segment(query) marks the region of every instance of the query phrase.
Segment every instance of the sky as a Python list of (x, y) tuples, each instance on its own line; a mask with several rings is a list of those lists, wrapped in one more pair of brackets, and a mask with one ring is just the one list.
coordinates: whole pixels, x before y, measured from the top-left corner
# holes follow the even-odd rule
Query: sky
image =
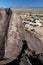
[(0, 0), (0, 7), (43, 7), (43, 0)]

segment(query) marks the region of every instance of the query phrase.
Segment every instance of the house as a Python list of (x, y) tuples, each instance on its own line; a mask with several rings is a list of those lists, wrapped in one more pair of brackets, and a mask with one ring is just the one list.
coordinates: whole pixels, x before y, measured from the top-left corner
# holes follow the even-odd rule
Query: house
[(37, 19), (36, 18), (35, 22), (38, 23), (41, 21)]
[(36, 24), (36, 25), (41, 26), (43, 25), (40, 23), (41, 21), (37, 19), (35, 20)]
[(39, 22), (37, 22), (36, 25), (41, 26), (43, 25)]
[(33, 22), (29, 22), (29, 25), (34, 26), (42, 26), (42, 24), (41, 24), (39, 19), (35, 19)]

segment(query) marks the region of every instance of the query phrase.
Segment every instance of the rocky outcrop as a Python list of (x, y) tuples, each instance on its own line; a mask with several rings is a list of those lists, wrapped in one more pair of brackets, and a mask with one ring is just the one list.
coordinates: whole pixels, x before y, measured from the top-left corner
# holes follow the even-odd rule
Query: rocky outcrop
[(7, 9), (0, 9), (0, 59), (4, 58), (3, 57), (16, 59), (17, 57), (20, 53), (22, 49), (23, 44), (22, 40), (24, 39), (24, 34), (23, 31), (24, 33), (24, 28), (22, 22), (21, 23), (22, 20), (20, 16), (19, 17), (17, 13), (15, 13), (15, 11), (9, 8)]
[(23, 30), (22, 27), (21, 19), (16, 13), (12, 12), (12, 15), (10, 20), (8, 32), (7, 37), (6, 45), (5, 52), (5, 56), (8, 58), (12, 58), (16, 59), (17, 57), (20, 53), (22, 49), (23, 44), (22, 41), (21, 36), (22, 32), (21, 31)]
[(8, 22), (7, 19), (7, 15), (5, 9), (0, 9), (0, 59), (4, 56), (5, 50), (5, 39), (7, 26)]
[[(0, 65), (3, 65), (8, 63), (14, 60), (14, 64), (16, 62), (17, 64), (18, 60), (20, 62), (16, 65), (33, 65), (31, 59), (33, 60), (33, 63), (35, 59), (37, 59), (41, 61), (43, 63), (43, 43), (41, 43), (41, 41), (33, 34), (29, 31), (29, 32), (24, 31), (24, 24), (22, 22), (22, 18), (19, 16), (17, 11), (12, 8), (9, 8), (5, 9), (0, 9), (0, 61), (1, 59)], [(15, 60), (16, 58), (17, 62)], [(42, 52), (42, 55), (39, 54), (41, 54)], [(39, 61), (38, 60), (38, 62), (39, 62)]]
[(16, 58), (19, 54), (21, 52), (22, 46), (23, 45), (22, 41), (24, 37), (22, 36), (24, 36), (22, 30), (23, 30), (23, 26), (21, 21), (22, 21), (21, 17), (18, 16), (14, 11), (9, 8), (10, 9), (0, 9), (0, 59), (1, 59), (5, 56), (9, 58), (14, 57), (12, 58)]
[(31, 32), (29, 31), (25, 33), (25, 38), (27, 42), (28, 48), (31, 48), (29, 49), (34, 50), (36, 55), (42, 53), (43, 53), (43, 42), (42, 44), (41, 40), (40, 40)]

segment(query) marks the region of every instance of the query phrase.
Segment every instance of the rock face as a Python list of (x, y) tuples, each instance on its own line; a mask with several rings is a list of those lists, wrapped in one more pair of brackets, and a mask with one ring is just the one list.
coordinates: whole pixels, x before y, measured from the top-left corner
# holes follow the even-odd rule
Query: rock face
[[(8, 26), (11, 14), (10, 15), (10, 16), (8, 16), (7, 11), (4, 9), (0, 9), (0, 58), (1, 60), (4, 56), (5, 52), (5, 39), (7, 33), (8, 27)], [(9, 9), (8, 8), (8, 10), (9, 10)]]
[(7, 26), (8, 21), (6, 21), (7, 19), (7, 15), (5, 10), (4, 9), (0, 9), (0, 59), (4, 56), (5, 50), (4, 52), (5, 48), (5, 38)]
[[(33, 60), (34, 58), (40, 59), (40, 61), (42, 61), (43, 64), (43, 43), (41, 43), (41, 41), (37, 39), (37, 37), (33, 34), (31, 32), (26, 32), (24, 31), (24, 26), (22, 22), (22, 18), (17, 14), (17, 11), (14, 10), (14, 9), (11, 8), (8, 8), (8, 9), (0, 9), (0, 60), (2, 60), (2, 61), (0, 61), (0, 65), (3, 65), (8, 63), (14, 60), (15, 61), (15, 59), (18, 59), (19, 60), (19, 64), (16, 65), (33, 65), (29, 59), (29, 57), (32, 57)], [(6, 60), (6, 58), (9, 60)], [(42, 53), (41, 55), (40, 53)], [(4, 59), (3, 58), (4, 58)], [(31, 58), (30, 59), (31, 59)], [(3, 60), (2, 59), (3, 59)], [(5, 60), (5, 61), (4, 61)]]
[[(7, 36), (7, 40), (6, 43), (7, 41), (6, 45), (5, 56), (8, 58), (12, 58), (16, 59), (17, 57), (20, 53), (22, 49), (23, 44), (21, 39), (21, 35), (20, 35), (22, 30), (21, 27), (22, 27), (21, 20), (21, 19), (16, 13), (12, 12), (12, 15), (10, 20), (8, 32)], [(19, 33), (19, 31), (20, 31), (20, 32)]]
[(25, 38), (27, 42), (28, 48), (31, 48), (29, 49), (34, 50), (36, 55), (42, 53), (43, 53), (43, 44), (34, 34), (29, 31), (30, 32), (26, 32), (25, 34)]
[(22, 44), (23, 46), (22, 39), (24, 38), (22, 30), (23, 31), (24, 31), (23, 28), (24, 28), (21, 21), (22, 21), (21, 17), (16, 14), (14, 10), (13, 12), (13, 10), (9, 8), (10, 9), (0, 9), (0, 58), (1, 60), (4, 56), (8, 58), (12, 58), (12, 56), (15, 60), (16, 58), (20, 53), (22, 49)]

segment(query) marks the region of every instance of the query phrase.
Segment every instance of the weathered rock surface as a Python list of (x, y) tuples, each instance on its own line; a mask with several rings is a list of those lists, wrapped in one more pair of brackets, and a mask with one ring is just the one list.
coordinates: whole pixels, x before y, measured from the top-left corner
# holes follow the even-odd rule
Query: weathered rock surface
[(8, 21), (7, 20), (7, 15), (5, 9), (0, 9), (0, 59), (4, 56), (5, 50), (5, 38), (7, 26)]
[(1, 59), (5, 56), (7, 58), (12, 58), (16, 59), (17, 57), (20, 53), (22, 49), (23, 44), (22, 40), (24, 37), (23, 36), (23, 32), (21, 31), (24, 31), (23, 28), (21, 20), (22, 20), (21, 17), (16, 14), (13, 10), (9, 9), (0, 9), (0, 59)]
[(25, 32), (25, 38), (27, 42), (28, 48), (29, 48), (34, 51), (35, 51), (35, 53), (36, 55), (42, 53), (43, 53), (43, 44), (34, 34), (29, 31), (30, 32)]
[[(41, 42), (35, 35), (30, 32), (25, 32), (24, 30), (24, 26), (22, 22), (22, 18), (17, 14), (17, 10), (16, 12), (13, 8), (9, 8), (7, 9), (0, 9), (0, 65), (3, 65), (8, 63), (14, 60), (14, 62), (16, 58), (17, 59), (19, 60), (19, 64), (17, 65), (23, 65), (21, 64), (26, 65), (32, 65), (32, 64), (29, 59), (29, 57), (33, 56), (32, 57), (32, 58), (36, 58), (39, 59), (43, 64), (43, 55), (40, 55), (41, 53), (43, 54), (43, 43), (41, 43)], [(22, 57), (22, 55), (23, 55), (23, 56)], [(3, 58), (4, 58), (4, 59), (3, 60)], [(21, 61), (21, 59), (22, 59), (22, 60)], [(38, 54), (39, 54), (39, 55), (38, 55)]]
[[(12, 12), (12, 15), (10, 20), (8, 32), (7, 37), (6, 46), (5, 50), (6, 48), (5, 52), (5, 56), (8, 58), (12, 58), (16, 59), (19, 54), (20, 54), (22, 47), (23, 44), (21, 38), (20, 34), (22, 34), (18, 32), (21, 31), (19, 32), (23, 31), (21, 29), (22, 26), (20, 18), (16, 13)], [(21, 28), (20, 26), (21, 24)], [(18, 26), (19, 26), (19, 27), (18, 28)], [(19, 28), (20, 28), (20, 29), (19, 30)]]

